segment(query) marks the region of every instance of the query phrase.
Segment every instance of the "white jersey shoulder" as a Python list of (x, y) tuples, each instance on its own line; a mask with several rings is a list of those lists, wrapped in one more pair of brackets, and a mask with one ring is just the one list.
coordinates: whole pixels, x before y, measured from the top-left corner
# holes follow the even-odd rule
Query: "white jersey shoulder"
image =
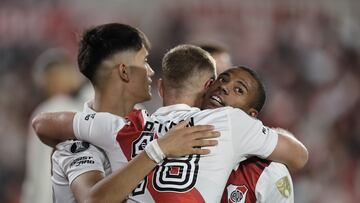
[(56, 149), (52, 156), (52, 162), (53, 166), (52, 171), (53, 173), (52, 178), (54, 198), (54, 202), (59, 203), (72, 202), (76, 202), (72, 192), (71, 193), (70, 187), (71, 183), (80, 175), (86, 172), (93, 171), (99, 171), (106, 175), (110, 174), (110, 164), (104, 153), (99, 149), (92, 145), (86, 142), (69, 140), (59, 144), (56, 147)]
[(265, 168), (258, 181), (255, 189), (255, 193), (258, 203), (270, 203), (274, 202), (281, 203), (294, 203), (294, 191), (292, 179), (288, 170), (286, 166), (283, 164), (275, 162), (271, 162), (269, 166)]
[(93, 113), (89, 113), (79, 112), (75, 114), (73, 122), (73, 127), (74, 133), (77, 139), (81, 140), (86, 141), (104, 150), (108, 156), (111, 164), (112, 170), (124, 166), (127, 162), (126, 157), (122, 156), (119, 152), (121, 149), (116, 140), (117, 135), (119, 130), (126, 124), (126, 120), (124, 118), (108, 113), (103, 112)]
[(185, 111), (186, 106), (182, 105), (173, 105), (171, 111), (169, 107), (164, 107), (157, 111), (153, 115), (158, 122), (177, 123), (192, 116), (194, 124), (210, 124), (215, 126), (215, 129), (221, 132), (220, 142), (228, 143), (229, 141), (232, 145), (233, 153), (234, 166), (249, 156), (257, 156), (263, 158), (267, 158), (272, 153), (276, 146), (278, 137), (277, 133), (271, 129), (263, 125), (261, 121), (250, 116), (243, 111), (242, 110), (230, 107), (226, 107), (214, 109), (202, 110), (195, 108), (187, 107), (187, 111)]

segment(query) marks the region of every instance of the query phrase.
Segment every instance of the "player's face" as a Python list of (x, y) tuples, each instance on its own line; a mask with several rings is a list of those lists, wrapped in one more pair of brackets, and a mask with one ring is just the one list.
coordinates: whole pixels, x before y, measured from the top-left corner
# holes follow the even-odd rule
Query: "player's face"
[(208, 89), (205, 95), (203, 108), (215, 108), (227, 106), (231, 106), (235, 108), (239, 108), (247, 112), (251, 107), (252, 102), (256, 98), (257, 84), (251, 75), (247, 72), (239, 68), (232, 68), (220, 74), (214, 82)]
[(143, 48), (138, 51), (135, 55), (134, 59), (133, 64), (130, 65), (131, 67), (132, 83), (133, 85), (131, 90), (140, 102), (145, 101), (151, 99), (151, 85), (152, 81), (151, 78), (154, 74), (154, 72), (150, 66), (147, 61), (148, 52), (144, 46)]

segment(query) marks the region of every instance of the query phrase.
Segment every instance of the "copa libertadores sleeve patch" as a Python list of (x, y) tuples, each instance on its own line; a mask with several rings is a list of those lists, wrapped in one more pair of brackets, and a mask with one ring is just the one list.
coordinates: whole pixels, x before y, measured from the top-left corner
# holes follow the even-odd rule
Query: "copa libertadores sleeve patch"
[(285, 177), (280, 178), (276, 183), (277, 188), (281, 195), (285, 197), (285, 198), (289, 198), (291, 194), (292, 191), (291, 190), (290, 182), (288, 177), (287, 176), (283, 176)]

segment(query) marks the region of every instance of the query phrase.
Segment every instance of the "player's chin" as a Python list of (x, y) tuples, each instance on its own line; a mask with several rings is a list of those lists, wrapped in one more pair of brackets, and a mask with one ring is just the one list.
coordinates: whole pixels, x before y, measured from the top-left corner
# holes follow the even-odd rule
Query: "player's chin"
[(217, 106), (211, 103), (212, 102), (207, 102), (204, 106), (205, 109), (212, 109), (219, 108), (219, 106)]

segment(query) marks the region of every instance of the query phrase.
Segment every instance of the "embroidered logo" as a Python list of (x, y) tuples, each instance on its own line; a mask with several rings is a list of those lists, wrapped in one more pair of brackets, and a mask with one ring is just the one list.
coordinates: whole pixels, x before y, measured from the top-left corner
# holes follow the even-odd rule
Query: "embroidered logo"
[(228, 203), (245, 203), (247, 192), (248, 190), (246, 186), (244, 185), (240, 186), (234, 185), (229, 185), (227, 188), (228, 199)]
[(289, 198), (291, 194), (292, 191), (291, 190), (290, 182), (288, 177), (286, 176), (285, 176), (281, 178), (276, 182), (276, 186), (278, 190), (281, 194), (283, 196), (286, 198)]

